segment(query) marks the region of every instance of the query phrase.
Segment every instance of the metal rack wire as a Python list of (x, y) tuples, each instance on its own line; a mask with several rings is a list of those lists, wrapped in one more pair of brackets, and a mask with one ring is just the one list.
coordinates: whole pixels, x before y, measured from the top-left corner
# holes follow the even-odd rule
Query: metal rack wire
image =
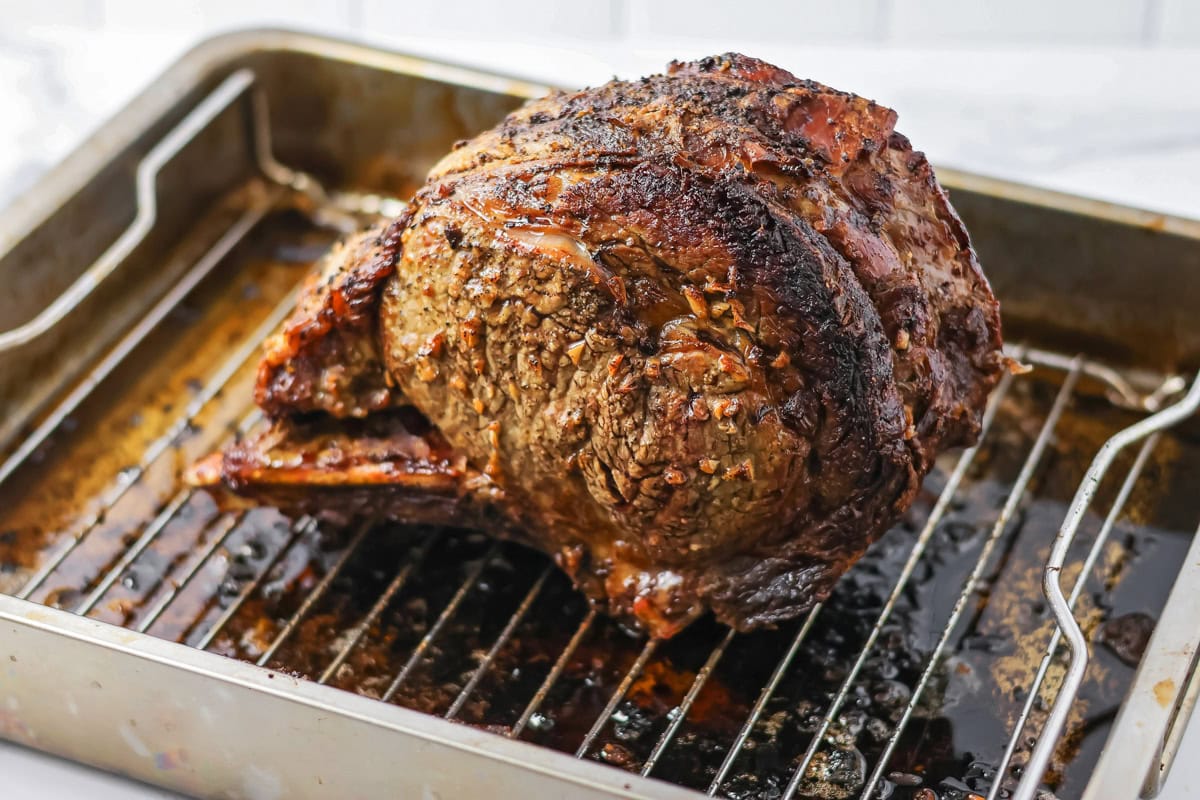
[[(862, 798), (873, 797), (986, 569), (1018, 510), (1082, 378), (1102, 382), (1116, 405), (1153, 413), (1106, 444), (1086, 476), (1047, 563), (1045, 585), (1058, 625), (1043, 657), (996, 774), (1003, 776), (1024, 734), (1051, 662), (1064, 638), (1071, 651), (1070, 668), (1015, 794), (1022, 800), (1031, 799), (1066, 723), (1066, 710), (1078, 690), (1088, 663), (1087, 644), (1071, 611), (1162, 431), (1195, 413), (1200, 404), (1200, 381), (1176, 400), (1185, 383), (1179, 376), (1166, 377), (1149, 392), (1141, 391), (1120, 372), (1086, 358), (1018, 347), (1013, 356), (1062, 375), (1057, 393), (927, 659), (919, 679), (860, 791)], [(403, 204), (391, 198), (328, 192), (311, 176), (279, 164), (272, 155), (266, 105), (249, 70), (239, 70), (214, 91), (144, 160), (137, 173), (139, 212), (133, 224), (83, 277), (30, 324), (0, 335), (0, 352), (49, 328), (110, 273), (153, 226), (155, 218), (154, 177), (163, 164), (220, 113), (248, 94), (256, 157), (263, 174), (280, 188), (246, 213), (14, 452), (0, 467), (0, 483), (13, 475), (78, 406), (279, 201), (288, 190), (309, 199), (313, 224), (344, 230), (362, 216), (395, 213)], [(796, 796), (898, 602), (994, 426), (998, 409), (1019, 378), (1008, 374), (995, 392), (983, 419), (981, 443), (962, 452), (915, 541), (862, 646), (824, 711), (781, 796)], [(93, 533), (104, 515), (142, 479), (258, 350), (261, 341), (288, 316), (295, 300), (289, 298), (275, 308), (213, 373), (181, 415), (146, 450), (136, 466), (117, 477), (102, 498), (99, 509), (46, 558), (15, 595), (30, 599)], [(1060, 581), (1068, 549), (1101, 481), (1118, 452), (1138, 442), (1143, 443), (1087, 555), (1068, 597)], [(746, 745), (823, 611), (819, 604), (807, 614), (774, 667), (708, 785), (706, 794), (716, 797), (746, 750)], [(349, 629), (340, 646), (315, 680), (322, 685), (331, 681), (415, 575), (437, 542), (431, 539), (421, 543), (402, 560), (380, 594)], [(181, 489), (162, 506), (118, 559), (87, 587), (74, 612), (89, 615), (191, 500), (195, 490)], [(424, 661), (505, 545), (495, 543), (474, 565), (387, 685), (380, 699), (391, 702)], [(270, 665), (359, 553), (374, 524), (362, 524), (256, 659), (258, 666)], [(536, 574), (510, 617), (480, 657), (443, 716), (456, 720), (546, 588), (554, 569), (548, 564)], [(209, 524), (207, 542), (133, 627), (139, 632), (152, 632), (156, 623), (226, 545), (246, 512), (225, 512)], [(187, 631), (184, 638), (201, 650), (210, 648), (294, 545), (318, 529), (316, 519), (297, 519), (276, 551), (205, 630)], [(652, 776), (737, 634), (727, 630), (709, 652), (637, 771)], [(588, 610), (507, 734), (521, 738), (597, 622), (597, 611)], [(591, 755), (600, 735), (660, 647), (656, 640), (647, 640), (619, 681), (574, 752), (579, 759)], [(234, 435), (252, 430), (262, 419), (253, 409), (242, 418)], [(1000, 778), (993, 782), (988, 800), (1002, 796)]]

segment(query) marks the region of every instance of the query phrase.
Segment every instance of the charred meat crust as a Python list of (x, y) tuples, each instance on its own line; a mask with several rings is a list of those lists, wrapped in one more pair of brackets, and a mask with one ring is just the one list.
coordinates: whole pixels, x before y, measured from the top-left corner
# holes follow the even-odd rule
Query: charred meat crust
[(299, 413), (320, 412), (339, 417), (358, 417), (396, 405), (398, 398), (385, 373), (378, 353), (377, 310), (382, 284), (393, 271), (406, 218), (404, 214), (390, 224), (359, 233), (338, 244), (306, 281), (295, 310), (280, 330), (266, 340), (257, 375), (255, 402), (270, 416), (277, 418)]
[[(962, 227), (924, 157), (894, 130), (895, 112), (735, 53), (671, 67), (667, 74), (536, 100), (442, 159), (402, 219), (324, 268), (328, 279), (309, 288), (301, 308), (269, 348), (260, 375), (258, 402), (276, 417), (321, 411), (345, 418), (411, 402), (491, 488), (480, 504), (500, 509), (529, 542), (551, 554), (593, 600), (665, 637), (708, 608), (739, 630), (769, 625), (796, 616), (827, 596), (834, 582), (906, 508), (939, 451), (975, 440), (985, 399), (1003, 369), (998, 308)], [(372, 507), (389, 509), (384, 488)]]

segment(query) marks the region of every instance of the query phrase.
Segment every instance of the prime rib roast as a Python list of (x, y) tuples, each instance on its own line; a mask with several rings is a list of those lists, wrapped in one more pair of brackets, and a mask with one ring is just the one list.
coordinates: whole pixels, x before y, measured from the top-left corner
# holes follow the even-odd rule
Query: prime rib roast
[(741, 631), (793, 618), (827, 596), (835, 580), (904, 512), (940, 451), (975, 441), (987, 395), (1005, 368), (997, 303), (971, 249), (968, 236), (924, 156), (894, 129), (895, 112), (748, 57), (732, 54), (670, 65), (666, 74), (549, 96), (525, 105), (493, 129), (460, 144), (435, 167), (400, 218), (341, 243), (306, 284), (294, 315), (266, 344), (254, 398), (273, 424), (195, 467), (192, 478), (294, 510), (348, 519), (373, 517), (474, 527), (542, 549), (609, 613), (665, 638), (707, 610)]

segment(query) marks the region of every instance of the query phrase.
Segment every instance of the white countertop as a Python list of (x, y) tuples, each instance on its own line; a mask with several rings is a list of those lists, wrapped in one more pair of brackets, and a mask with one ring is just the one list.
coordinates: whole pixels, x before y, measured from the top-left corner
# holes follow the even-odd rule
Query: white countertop
[[(937, 163), (1159, 211), (1200, 218), (1200, 51), (1149, 49), (1135, 47), (899, 49), (859, 43), (837, 48), (739, 40), (709, 41), (553, 37), (553, 48), (537, 37), (522, 44), (385, 35), (375, 29), (372, 35), (395, 48), (569, 85), (596, 84), (616, 74), (624, 77), (659, 70), (666, 61), (737, 48), (770, 60), (801, 75), (873, 97), (899, 110), (898, 127)], [(32, 24), (22, 31), (0, 28), (0, 166), (0, 207), (19, 195), (199, 37), (185, 25), (97, 30)], [(0, 742), (0, 797), (15, 800), (157, 798), (171, 796), (158, 790)], [(1163, 798), (1174, 800), (1200, 795), (1200, 724), (1192, 724)]]

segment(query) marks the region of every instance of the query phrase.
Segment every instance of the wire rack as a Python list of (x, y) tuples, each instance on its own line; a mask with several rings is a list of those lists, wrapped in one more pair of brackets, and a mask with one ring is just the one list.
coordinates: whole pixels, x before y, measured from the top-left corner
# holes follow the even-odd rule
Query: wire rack
[[(562, 717), (563, 681), (584, 660), (598, 658), (591, 642), (614, 625), (566, 594), (552, 565), (507, 543), (477, 544), (463, 532), (426, 532), (412, 539), (390, 573), (367, 581), (376, 590), (331, 625), (326, 609), (364, 562), (376, 562), (377, 521), (334, 536), (336, 544), (309, 561), (303, 578), (294, 577), (296, 554), (321, 549), (330, 532), (310, 516), (279, 525), (269, 545), (236, 567), (259, 509), (212, 510), (195, 528), (192, 549), (160, 572), (122, 619), (127, 627), (304, 674), (315, 682), (363, 691), (382, 700), (422, 706), (410, 690), (473, 624), (479, 633), (455, 681), (428, 710), (452, 720), (476, 716), (510, 652), (550, 602), (575, 608), (536, 675), (504, 723), (488, 722), (501, 735), (540, 741), (551, 719)], [(1089, 644), (1076, 609), (1164, 435), (1200, 407), (1200, 384), (1167, 375), (1148, 388), (1125, 373), (1083, 357), (1018, 346), (1010, 354), (1035, 368), (1036, 378), (1006, 375), (985, 412), (980, 443), (945, 461), (924, 518), (891, 554), (890, 583), (869, 608), (864, 636), (840, 656), (843, 664), (822, 690), (823, 706), (809, 710), (803, 745), (776, 772), (775, 797), (813, 796), (815, 774), (825, 774), (845, 732), (847, 709), (859, 704), (862, 676), (894, 629), (895, 618), (930, 560), (931, 547), (970, 488), (985, 483), (983, 457), (1015, 422), (1005, 406), (1032, 381), (1047, 390), (1048, 408), (1022, 441), (1015, 469), (960, 569), (918, 664), (910, 665), (910, 691), (875, 737), (874, 753), (855, 768), (856, 781), (841, 784), (845, 796), (889, 796), (913, 777), (897, 771), (896, 755), (929, 705), (966, 622), (978, 613), (980, 594), (1007, 553), (1045, 464), (1070, 423), (1084, 383), (1105, 393), (1104, 404), (1132, 421), (1105, 442), (1084, 474), (1044, 563), (1044, 588), (1055, 623), (1002, 749), (975, 791), (988, 797), (1034, 798), (1059, 745), (1089, 667)], [(138, 214), (130, 227), (73, 286), (29, 323), (0, 334), (0, 354), (51, 329), (117, 267), (154, 225), (156, 172), (220, 113), (247, 97), (254, 148), (262, 175), (277, 188), (257, 201), (0, 464), (0, 485), (18, 473), (91, 395), (288, 195), (300, 194), (312, 224), (344, 233), (368, 217), (394, 214), (403, 204), (394, 198), (327, 191), (312, 177), (282, 165), (273, 157), (265, 101), (250, 70), (240, 70), (223, 82), (146, 157), (137, 170)], [(196, 428), (206, 411), (254, 360), (261, 342), (291, 311), (295, 298), (288, 296), (235, 346), (133, 466), (119, 471), (88, 516), (62, 535), (14, 594), (17, 598), (61, 605), (80, 615), (98, 615), (136, 578), (159, 544), (203, 504), (200, 490), (180, 486), (131, 531), (126, 546), (66, 596), (57, 587), (111, 511)], [(600, 669), (609, 679), (594, 681), (590, 725), (551, 745), (650, 776), (661, 776), (679, 738), (695, 744), (691, 722), (699, 705), (711, 706), (716, 678), (732, 651), (752, 638), (712, 626), (671, 695), (630, 758), (612, 734), (631, 715), (629, 699), (674, 644), (626, 637)], [(761, 741), (785, 685), (794, 682), (829, 609), (819, 603), (791, 629), (770, 634), (776, 661), (748, 696), (744, 714), (723, 743), (708, 747), (704, 769), (683, 782), (710, 796), (744, 796), (737, 778), (755, 772)], [(369, 687), (354, 681), (356, 659), (386, 635), (397, 604), (412, 593), (435, 559), (467, 546), (458, 581), (431, 592), (426, 618)], [(511, 570), (512, 602), (485, 623), (460, 620), (465, 609), (477, 604), (497, 569)], [(221, 575), (220, 601), (180, 624), (165, 625), (196, 587)], [(1098, 528), (1085, 524), (1103, 481), (1117, 463), (1122, 471)], [(329, 641), (317, 666), (294, 655), (298, 638), (320, 635)], [(229, 436), (240, 436), (264, 423), (259, 412), (246, 409)], [(258, 638), (251, 654), (230, 641), (235, 626), (243, 643), (253, 632)], [(237, 620), (257, 614), (272, 621), (253, 630)], [(285, 601), (277, 600), (289, 568), (293, 574)], [(1080, 528), (1090, 536), (1080, 558)]]

